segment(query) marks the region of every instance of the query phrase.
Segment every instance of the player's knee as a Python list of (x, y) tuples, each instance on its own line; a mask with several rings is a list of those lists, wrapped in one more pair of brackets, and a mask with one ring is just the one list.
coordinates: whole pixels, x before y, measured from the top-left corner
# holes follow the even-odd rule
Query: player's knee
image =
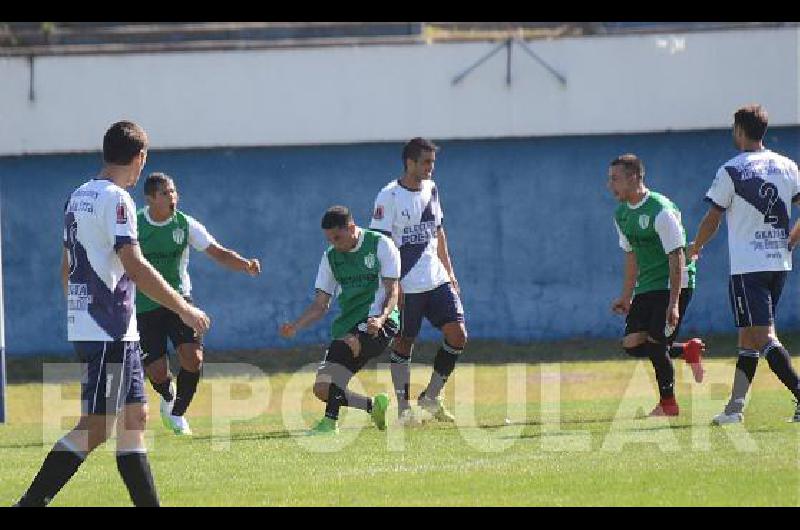
[(327, 402), (329, 393), (329, 383), (325, 382), (316, 382), (313, 387), (313, 393), (319, 400), (323, 402)]
[(454, 348), (461, 350), (463, 350), (466, 345), (467, 339), (467, 333), (465, 327), (460, 324), (449, 324), (445, 326), (444, 331), (445, 338), (448, 344)]

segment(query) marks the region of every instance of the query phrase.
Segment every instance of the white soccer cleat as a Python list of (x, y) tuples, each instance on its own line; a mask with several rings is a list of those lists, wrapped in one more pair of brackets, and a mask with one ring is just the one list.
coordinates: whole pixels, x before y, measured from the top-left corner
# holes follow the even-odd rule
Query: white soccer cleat
[(723, 411), (723, 412), (715, 416), (712, 420), (712, 425), (723, 425), (728, 424), (743, 423), (743, 414), (740, 412), (736, 412), (728, 414)]
[(189, 436), (193, 434), (189, 426), (188, 422), (184, 416), (176, 416), (169, 414), (169, 421), (171, 430), (177, 435), (182, 435)]
[(422, 425), (421, 420), (417, 418), (412, 409), (409, 408), (402, 411), (399, 416), (397, 422), (399, 426), (404, 427), (414, 427)]

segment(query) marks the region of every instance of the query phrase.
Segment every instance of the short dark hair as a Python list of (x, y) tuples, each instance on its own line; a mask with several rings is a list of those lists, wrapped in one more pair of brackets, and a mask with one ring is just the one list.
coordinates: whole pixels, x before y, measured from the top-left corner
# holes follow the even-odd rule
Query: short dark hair
[(622, 166), (626, 174), (631, 175), (636, 175), (639, 179), (643, 179), (645, 172), (645, 168), (643, 162), (635, 154), (627, 153), (617, 157), (610, 163), (610, 167), (618, 166)]
[(322, 219), (321, 224), (321, 229), (344, 228), (354, 221), (352, 215), (348, 208), (344, 206), (336, 205), (327, 209)]
[(148, 175), (144, 184), (144, 191), (145, 195), (154, 196), (161, 187), (168, 182), (174, 182), (171, 176), (161, 172), (153, 172)]
[(403, 149), (402, 156), (404, 167), (405, 169), (407, 166), (406, 161), (410, 159), (417, 161), (422, 153), (431, 151), (435, 152), (439, 150), (439, 147), (429, 140), (419, 137), (415, 137), (406, 143)]
[(147, 136), (143, 128), (136, 124), (130, 121), (119, 121), (110, 126), (104, 135), (103, 144), (103, 157), (105, 162), (110, 164), (123, 165), (129, 164), (140, 151), (147, 148)]
[(758, 141), (763, 140), (768, 124), (768, 115), (766, 110), (761, 105), (755, 104), (740, 107), (734, 115), (734, 125), (738, 125), (743, 131), (746, 136), (751, 140)]

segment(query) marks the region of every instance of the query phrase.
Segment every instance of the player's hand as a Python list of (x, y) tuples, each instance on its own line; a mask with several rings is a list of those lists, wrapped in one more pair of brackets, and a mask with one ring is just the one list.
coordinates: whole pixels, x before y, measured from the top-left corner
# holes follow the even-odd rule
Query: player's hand
[(613, 301), (611, 307), (612, 312), (618, 315), (625, 315), (629, 313), (631, 302), (623, 298), (620, 298)]
[(204, 335), (210, 327), (210, 319), (205, 312), (200, 309), (189, 304), (187, 304), (187, 308), (183, 311), (179, 313), (180, 318), (186, 325), (190, 327), (199, 335)]
[(666, 313), (666, 322), (667, 326), (673, 329), (677, 327), (679, 319), (679, 308), (677, 302), (668, 307)]
[(686, 250), (686, 258), (687, 262), (695, 261), (699, 259), (700, 253), (701, 248), (697, 246), (695, 242), (693, 241), (687, 245)]
[(261, 272), (261, 268), (260, 263), (258, 259), (249, 259), (248, 262), (246, 271), (249, 275), (254, 276), (258, 276)]
[(284, 338), (292, 338), (296, 335), (297, 331), (297, 327), (291, 323), (287, 322), (281, 325), (279, 331), (280, 335)]
[(366, 333), (372, 336), (376, 336), (382, 328), (385, 322), (385, 319), (381, 317), (369, 317), (367, 320), (367, 329)]
[(459, 297), (461, 296), (460, 287), (458, 282), (455, 276), (451, 276), (450, 280), (452, 288), (453, 288), (455, 292)]

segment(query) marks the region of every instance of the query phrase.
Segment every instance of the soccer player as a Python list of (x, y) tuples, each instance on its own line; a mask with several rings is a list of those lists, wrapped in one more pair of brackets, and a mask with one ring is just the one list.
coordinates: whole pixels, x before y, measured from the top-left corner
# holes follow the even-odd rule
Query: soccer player
[(296, 321), (283, 323), (279, 330), (282, 337), (291, 338), (301, 329), (317, 321), (327, 312), (332, 298), (338, 296), (341, 312), (332, 325), (332, 340), (319, 367), (313, 390), (316, 397), (326, 403), (325, 416), (315, 425), (310, 434), (334, 434), (338, 432), (337, 422), (341, 405), (367, 411), (379, 430), (387, 428), (385, 416), (389, 401), (388, 394), (379, 394), (371, 398), (347, 390), (348, 383), (354, 374), (364, 367), (369, 360), (383, 353), (397, 333), (399, 326), (399, 314), (397, 307), (400, 260), (399, 252), (390, 239), (374, 231), (362, 229), (356, 225), (348, 208), (335, 205), (326, 211), (320, 224), (331, 246), (323, 253), (315, 282), (316, 294), (314, 300)]
[(438, 147), (429, 140), (417, 137), (407, 142), (402, 153), (404, 172), (402, 177), (387, 184), (378, 194), (370, 227), (392, 238), (400, 250), (401, 260), (401, 328), (390, 358), (392, 378), (398, 401), (399, 424), (412, 425), (417, 423), (409, 405), (410, 362), (414, 342), (420, 330), (423, 317), (443, 332), (443, 341), (435, 357), (432, 374), (428, 385), (418, 398), (418, 405), (439, 421), (452, 422), (456, 420), (444, 406), (440, 393), (465, 347), (467, 336), (459, 286), (450, 260), (443, 222), (443, 213), (437, 188), (432, 177)]
[[(179, 196), (172, 178), (164, 173), (151, 173), (145, 181), (144, 188), (147, 206), (138, 212), (137, 218), (139, 242), (144, 258), (191, 304), (191, 284), (188, 272), (189, 246), (204, 252), (220, 265), (255, 276), (261, 271), (258, 259), (244, 259), (239, 254), (220, 245), (199, 222), (177, 208)], [(136, 301), (137, 313), (145, 373), (161, 397), (160, 411), (164, 425), (178, 435), (192, 435), (191, 429), (184, 415), (194, 395), (200, 378), (203, 359), (202, 337), (182, 321), (177, 314), (152, 299), (142, 292), (138, 292)], [(181, 368), (177, 376), (177, 390), (173, 384), (166, 355), (168, 337), (175, 348)]]
[(778, 338), (775, 325), (776, 310), (788, 271), (792, 269), (791, 250), (800, 238), (800, 225), (795, 225), (790, 234), (789, 228), (791, 204), (800, 202), (800, 179), (795, 162), (764, 147), (763, 140), (768, 124), (767, 111), (761, 105), (749, 105), (738, 109), (734, 114), (733, 133), (734, 144), (741, 152), (720, 167), (705, 199), (711, 204), (700, 224), (694, 241), (688, 247), (689, 259), (696, 259), (707, 242), (716, 234), (724, 212), (727, 219), (730, 266), (729, 297), (738, 333), (738, 356), (731, 397), (723, 411), (712, 419), (712, 423), (718, 425), (742, 422), (745, 399), (756, 370), (759, 358), (764, 357), (773, 371), (799, 402), (791, 421), (800, 421), (800, 381), (791, 363), (790, 355)]
[(187, 303), (144, 258), (137, 243), (135, 204), (125, 189), (136, 184), (146, 160), (148, 141), (146, 132), (139, 126), (127, 120), (112, 125), (105, 134), (103, 144), (104, 165), (99, 175), (80, 186), (71, 194), (65, 206), (64, 245), (61, 269), (63, 286), (68, 300), (68, 336), (82, 365), (82, 412), (77, 426), (58, 441), (46, 457), (36, 477), (17, 506), (46, 506), (75, 473), (91, 451), (107, 440), (116, 422), (117, 440), (117, 467), (135, 506), (158, 506), (159, 502), (145, 448), (144, 431), (148, 412), (144, 387), (134, 303), (134, 290), (138, 288), (177, 314), (185, 324), (201, 334), (208, 329), (210, 322), (204, 312)]
[(614, 313), (627, 315), (623, 348), (632, 357), (649, 358), (655, 370), (660, 400), (649, 416), (678, 416), (679, 407), (674, 395), (674, 370), (671, 357), (683, 356), (685, 362), (690, 363), (696, 382), (703, 380), (702, 354), (706, 346), (696, 337), (684, 344), (674, 342), (695, 287), (695, 263), (686, 263), (684, 251), (686, 240), (679, 209), (668, 198), (647, 188), (644, 183), (645, 168), (641, 160), (634, 154), (624, 154), (613, 160), (609, 167), (608, 187), (620, 204), (615, 211), (614, 218), (620, 246), (626, 254), (621, 297), (612, 302), (611, 308)]

